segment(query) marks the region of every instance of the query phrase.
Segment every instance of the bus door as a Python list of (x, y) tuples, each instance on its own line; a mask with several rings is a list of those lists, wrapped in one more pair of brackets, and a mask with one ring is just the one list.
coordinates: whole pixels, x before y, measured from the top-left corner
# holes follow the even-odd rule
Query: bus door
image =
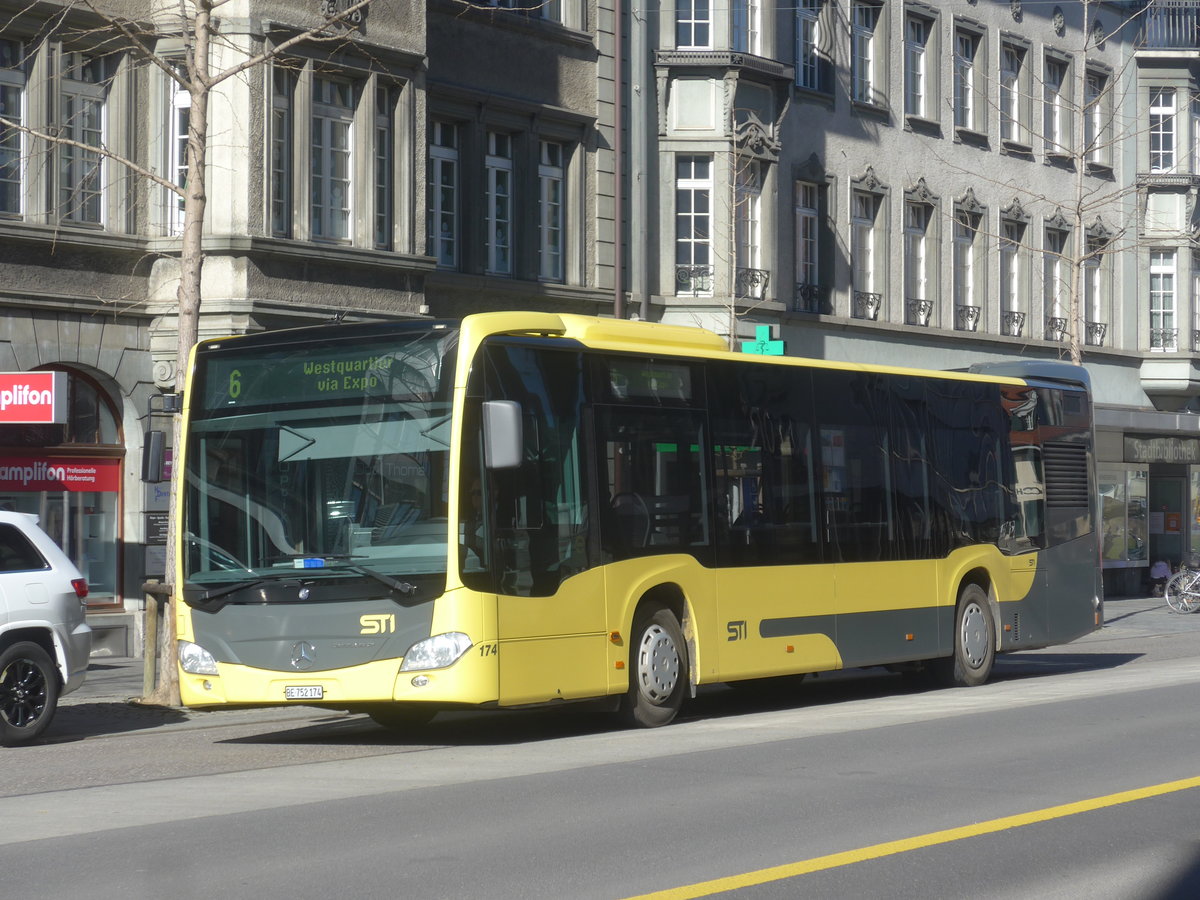
[[(509, 705), (603, 695), (607, 686), (609, 642), (605, 628), (603, 573), (596, 565), (589, 531), (594, 521), (584, 461), (582, 365), (579, 353), (553, 349), (536, 341), (495, 342), (484, 350), (488, 399), (511, 400), (521, 404), (523, 456), (520, 466), (487, 472), (480, 501), (491, 527), (484, 544), (491, 556), (483, 565), (496, 596), (500, 704)], [(468, 492), (477, 488), (476, 478), (465, 468), (463, 489)]]

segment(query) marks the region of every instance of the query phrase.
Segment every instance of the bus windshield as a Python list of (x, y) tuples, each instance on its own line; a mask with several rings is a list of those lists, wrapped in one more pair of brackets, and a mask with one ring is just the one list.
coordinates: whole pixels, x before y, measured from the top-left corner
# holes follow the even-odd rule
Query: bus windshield
[(183, 560), (186, 599), (199, 602), (222, 596), (226, 602), (271, 602), (297, 593), (260, 589), (282, 579), (314, 586), (359, 577), (406, 592), (416, 590), (411, 581), (444, 580), (447, 562), (447, 486), (450, 439), (451, 389), (457, 331), (425, 324), (389, 330), (386, 335), (347, 328), (347, 338), (309, 342), (236, 340), (203, 346), (198, 350), (185, 464)]

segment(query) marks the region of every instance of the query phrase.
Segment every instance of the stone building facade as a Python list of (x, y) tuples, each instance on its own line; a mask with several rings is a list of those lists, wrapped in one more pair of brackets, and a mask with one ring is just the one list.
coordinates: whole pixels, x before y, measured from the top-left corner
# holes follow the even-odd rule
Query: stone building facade
[[(213, 88), (200, 334), (206, 337), (278, 328), (332, 318), (453, 317), (481, 309), (525, 308), (622, 315), (712, 327), (734, 341), (765, 324), (793, 355), (950, 368), (1013, 357), (1082, 358), (1095, 383), (1107, 578), (1111, 590), (1136, 590), (1150, 558), (1200, 551), (1199, 270), (1192, 249), (1200, 164), (1195, 3), (1163, 0), (1149, 4), (962, 0), (947, 4), (862, 0), (658, 2), (635, 8), (625, 0), (392, 0), (370, 4), (351, 26), (323, 39), (292, 40), (347, 1), (230, 0), (222, 6), (212, 65), (220, 71), (287, 44), (278, 57), (252, 65)], [(64, 426), (0, 426), (0, 473), (30, 461), (82, 461), (96, 474), (82, 486), (0, 479), (0, 503), (36, 512), (89, 576), (102, 652), (136, 652), (143, 580), (160, 574), (166, 496), (140, 480), (140, 455), (154, 397), (173, 386), (180, 201), (160, 183), (187, 179), (182, 147), (192, 99), (77, 2), (0, 3), (0, 268), (0, 374), (57, 369), (70, 373), (70, 419)], [(169, 3), (158, 16), (114, 0), (113, 9), (143, 16), (144, 42), (169, 67), (188, 47)], [(138, 173), (95, 151), (99, 147), (135, 162)]]

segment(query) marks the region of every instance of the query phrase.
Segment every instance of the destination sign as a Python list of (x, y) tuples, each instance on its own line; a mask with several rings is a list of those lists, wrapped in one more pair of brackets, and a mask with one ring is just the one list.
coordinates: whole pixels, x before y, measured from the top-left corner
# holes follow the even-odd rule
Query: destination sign
[(446, 337), (445, 333), (437, 335), (438, 341), (405, 342), (401, 347), (358, 346), (342, 348), (311, 347), (300, 353), (294, 347), (252, 355), (218, 353), (201, 358), (205, 363), (202, 405), (212, 410), (303, 402), (321, 402), (354, 398), (415, 399), (436, 394), (442, 361), (440, 340)]

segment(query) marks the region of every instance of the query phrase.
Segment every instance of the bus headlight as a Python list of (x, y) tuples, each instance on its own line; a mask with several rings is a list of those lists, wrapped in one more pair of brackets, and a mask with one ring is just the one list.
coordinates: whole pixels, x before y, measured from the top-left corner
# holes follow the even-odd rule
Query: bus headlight
[(412, 646), (405, 655), (400, 671), (406, 671), (444, 668), (453, 664), (472, 647), (472, 641), (465, 633), (451, 632), (430, 637)]
[(179, 641), (178, 646), (179, 660), (183, 671), (190, 674), (219, 675), (215, 658), (205, 649), (199, 645), (186, 641)]

